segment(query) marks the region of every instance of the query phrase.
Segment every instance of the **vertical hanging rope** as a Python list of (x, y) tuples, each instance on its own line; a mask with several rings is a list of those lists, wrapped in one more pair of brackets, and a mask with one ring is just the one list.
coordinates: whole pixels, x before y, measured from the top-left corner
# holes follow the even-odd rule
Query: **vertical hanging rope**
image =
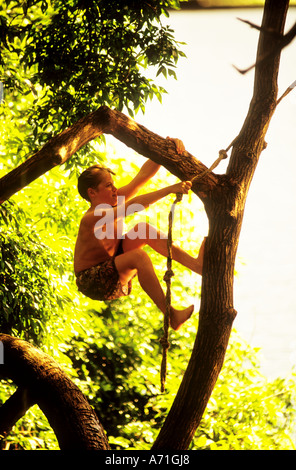
[(165, 390), (165, 385), (167, 370), (167, 352), (170, 346), (169, 339), (170, 309), (171, 311), (171, 279), (174, 275), (172, 268), (172, 231), (175, 208), (176, 204), (182, 200), (182, 194), (177, 194), (176, 198), (171, 207), (168, 218), (168, 231), (167, 246), (168, 250), (167, 263), (167, 270), (164, 276), (164, 280), (166, 283), (167, 288), (166, 291), (166, 309), (164, 317), (164, 326), (163, 324), (164, 334), (160, 340), (163, 350), (162, 354), (161, 371), (161, 392), (163, 393)]

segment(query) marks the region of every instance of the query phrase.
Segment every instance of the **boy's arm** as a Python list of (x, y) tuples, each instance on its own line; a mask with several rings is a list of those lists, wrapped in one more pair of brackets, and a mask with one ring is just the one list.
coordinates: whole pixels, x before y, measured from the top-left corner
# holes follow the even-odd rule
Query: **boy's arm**
[(144, 164), (136, 176), (131, 182), (124, 186), (118, 189), (118, 196), (124, 196), (127, 201), (137, 193), (156, 173), (161, 166), (150, 160), (147, 160)]
[[(118, 189), (118, 196), (124, 196), (127, 201), (137, 194), (142, 187), (155, 175), (161, 166), (150, 160), (147, 160), (144, 164), (137, 175), (131, 182), (121, 188)], [(185, 149), (184, 145), (182, 141), (178, 139), (174, 139), (167, 137), (167, 138), (175, 143), (176, 149), (179, 154), (182, 154)]]
[(119, 206), (113, 207), (103, 204), (99, 205), (94, 209), (86, 214), (83, 219), (83, 224), (94, 230), (95, 237), (99, 239), (109, 237), (114, 239), (114, 225), (116, 221), (123, 219), (128, 215), (145, 210), (150, 205), (155, 203), (169, 194), (176, 193), (187, 194), (192, 186), (191, 181), (185, 181), (161, 189), (153, 192), (137, 196), (120, 204)]
[[(174, 193), (175, 194), (179, 193), (184, 194), (188, 194), (189, 190), (191, 189), (192, 185), (191, 181), (185, 181), (183, 182), (177, 183), (161, 189), (150, 193), (140, 195), (135, 197), (126, 203), (125, 207), (128, 208), (129, 206), (129, 212), (128, 210), (129, 215), (134, 212), (138, 212), (138, 211), (146, 209), (148, 206), (153, 204), (170, 194)], [(135, 210), (131, 212), (131, 206), (134, 205)]]

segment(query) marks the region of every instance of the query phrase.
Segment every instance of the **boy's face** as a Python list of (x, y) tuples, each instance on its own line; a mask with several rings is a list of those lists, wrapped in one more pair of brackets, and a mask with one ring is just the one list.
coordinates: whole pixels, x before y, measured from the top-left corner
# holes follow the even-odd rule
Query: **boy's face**
[(112, 176), (108, 171), (104, 171), (102, 176), (101, 181), (97, 187), (93, 189), (94, 188), (89, 188), (89, 195), (91, 202), (97, 205), (101, 203), (108, 204), (114, 207), (117, 203), (117, 189), (114, 184)]

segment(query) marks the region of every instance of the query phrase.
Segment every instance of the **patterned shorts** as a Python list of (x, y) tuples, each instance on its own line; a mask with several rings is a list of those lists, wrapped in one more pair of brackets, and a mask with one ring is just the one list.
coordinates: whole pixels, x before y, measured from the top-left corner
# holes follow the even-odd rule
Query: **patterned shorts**
[(123, 296), (128, 296), (131, 292), (132, 285), (131, 281), (123, 285), (120, 281), (119, 274), (115, 265), (114, 257), (111, 258), (77, 274), (76, 283), (79, 291), (89, 298), (102, 301), (107, 300), (113, 300)]

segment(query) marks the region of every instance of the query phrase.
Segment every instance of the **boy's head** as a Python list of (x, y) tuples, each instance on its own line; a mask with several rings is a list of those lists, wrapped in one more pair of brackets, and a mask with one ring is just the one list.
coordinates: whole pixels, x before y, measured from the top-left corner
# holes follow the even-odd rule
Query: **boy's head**
[(89, 202), (90, 202), (89, 194), (88, 190), (89, 188), (96, 189), (103, 180), (105, 175), (109, 173), (110, 174), (115, 175), (115, 173), (111, 170), (109, 168), (103, 167), (97, 164), (92, 166), (88, 168), (79, 176), (78, 181), (78, 191), (81, 196)]

